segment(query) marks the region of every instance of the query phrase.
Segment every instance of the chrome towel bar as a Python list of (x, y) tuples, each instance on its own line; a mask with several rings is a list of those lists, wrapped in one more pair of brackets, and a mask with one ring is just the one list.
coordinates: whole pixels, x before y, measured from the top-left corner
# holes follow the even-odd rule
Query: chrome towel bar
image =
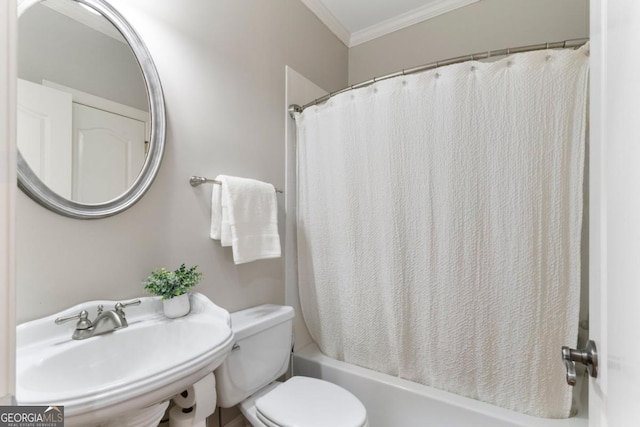
[[(221, 185), (223, 184), (219, 181), (214, 179), (210, 179), (205, 177), (197, 176), (191, 176), (189, 180), (190, 185), (194, 187), (198, 186), (205, 183), (212, 183), (215, 185)], [(283, 191), (277, 188), (274, 190), (278, 193), (283, 193)]]

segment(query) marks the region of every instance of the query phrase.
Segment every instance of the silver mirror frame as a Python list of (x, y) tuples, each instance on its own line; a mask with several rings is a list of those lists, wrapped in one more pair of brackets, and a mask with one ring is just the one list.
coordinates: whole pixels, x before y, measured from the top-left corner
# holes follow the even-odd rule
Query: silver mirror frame
[[(130, 46), (139, 63), (145, 83), (149, 100), (151, 123), (149, 150), (141, 171), (134, 183), (121, 195), (107, 202), (95, 204), (85, 204), (72, 201), (62, 197), (47, 187), (32, 170), (18, 151), (18, 185), (21, 190), (37, 203), (50, 210), (64, 216), (79, 219), (95, 219), (108, 217), (126, 210), (142, 198), (151, 185), (157, 174), (163, 157), (166, 132), (166, 124), (164, 98), (159, 77), (151, 56), (143, 42), (127, 21), (105, 0), (73, 0), (98, 11), (118, 29)], [(41, 0), (21, 0), (18, 5), (18, 18), (30, 7)]]

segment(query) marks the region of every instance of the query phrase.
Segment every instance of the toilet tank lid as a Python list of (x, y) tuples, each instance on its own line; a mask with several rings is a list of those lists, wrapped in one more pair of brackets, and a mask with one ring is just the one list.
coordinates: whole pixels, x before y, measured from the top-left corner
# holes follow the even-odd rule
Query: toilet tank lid
[(294, 317), (294, 311), (292, 307), (272, 304), (265, 304), (232, 313), (231, 314), (231, 327), (237, 340), (250, 336), (281, 323), (288, 321)]

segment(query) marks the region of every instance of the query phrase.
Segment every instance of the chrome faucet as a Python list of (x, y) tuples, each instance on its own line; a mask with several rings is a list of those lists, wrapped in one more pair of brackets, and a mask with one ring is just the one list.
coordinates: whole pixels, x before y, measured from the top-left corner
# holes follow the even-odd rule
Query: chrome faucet
[(56, 324), (61, 324), (74, 319), (79, 319), (71, 339), (80, 340), (107, 333), (112, 332), (119, 329), (126, 328), (128, 324), (124, 310), (125, 306), (140, 305), (141, 301), (138, 299), (124, 303), (120, 302), (116, 303), (114, 309), (104, 312), (102, 304), (98, 306), (96, 319), (92, 322), (88, 317), (88, 312), (84, 310), (77, 314), (72, 316), (57, 318), (55, 321)]

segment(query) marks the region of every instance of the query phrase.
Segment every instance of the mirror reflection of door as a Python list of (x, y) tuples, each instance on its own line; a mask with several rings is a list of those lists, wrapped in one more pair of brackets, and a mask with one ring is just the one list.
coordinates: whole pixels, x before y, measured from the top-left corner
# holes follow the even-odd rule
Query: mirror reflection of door
[(18, 99), (17, 122), (18, 148), (34, 173), (50, 188), (62, 197), (71, 198), (72, 123), (72, 98), (70, 94), (20, 79), (18, 79)]
[(49, 81), (44, 79), (43, 86), (72, 95), (72, 129), (71, 200), (82, 203), (101, 203), (116, 198), (125, 192), (137, 178), (145, 161), (146, 143), (149, 139), (150, 125), (148, 112), (85, 92)]
[(135, 180), (142, 168), (145, 155), (145, 123), (135, 119), (80, 104), (73, 103), (73, 157), (72, 200), (84, 203), (97, 203), (112, 199), (124, 193)]
[(45, 184), (61, 196), (82, 203), (101, 203), (115, 198), (124, 193), (136, 179), (144, 163), (149, 120), (147, 112), (143, 111), (48, 81), (41, 85), (19, 79), (18, 98), (18, 140), (20, 152), (33, 170)]

